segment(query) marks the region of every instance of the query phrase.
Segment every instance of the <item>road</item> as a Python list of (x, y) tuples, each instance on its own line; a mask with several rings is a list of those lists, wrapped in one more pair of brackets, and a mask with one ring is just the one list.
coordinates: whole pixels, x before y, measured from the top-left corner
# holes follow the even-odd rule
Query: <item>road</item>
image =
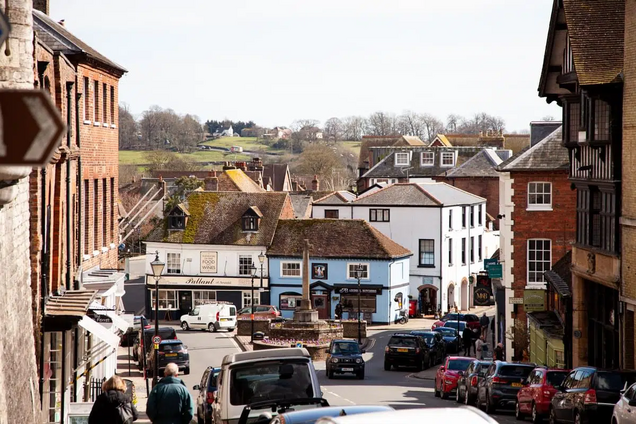
[[(315, 362), (324, 396), (332, 405), (371, 404), (388, 405), (396, 409), (428, 407), (454, 407), (458, 405), (454, 399), (444, 400), (433, 397), (433, 381), (413, 377), (414, 370), (403, 369), (384, 372), (383, 365), (384, 348), (391, 334), (399, 330), (399, 326), (392, 330), (370, 331), (370, 336), (376, 341), (364, 356), (367, 363), (365, 380), (358, 380), (354, 377), (345, 376), (330, 380), (326, 378), (324, 362)], [(193, 396), (199, 394), (191, 389), (193, 385), (198, 384), (205, 368), (212, 365), (219, 366), (225, 355), (240, 351), (230, 334), (224, 332), (212, 333), (200, 331), (184, 331), (177, 329), (178, 335), (188, 346), (191, 360), (191, 375), (182, 376)], [(508, 424), (515, 422), (514, 413), (510, 411), (497, 411), (493, 416), (500, 424)]]

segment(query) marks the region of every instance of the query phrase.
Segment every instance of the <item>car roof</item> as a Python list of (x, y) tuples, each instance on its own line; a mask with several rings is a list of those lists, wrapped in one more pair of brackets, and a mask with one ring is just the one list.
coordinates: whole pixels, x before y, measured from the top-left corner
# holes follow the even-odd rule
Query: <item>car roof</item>
[(500, 361), (494, 361), (495, 365), (496, 364), (497, 368), (504, 366), (521, 366), (534, 369), (537, 368), (537, 365), (533, 363), (512, 362)]
[(309, 352), (304, 348), (277, 348), (275, 349), (249, 351), (231, 354), (225, 356), (222, 362), (222, 366), (243, 362), (262, 360), (270, 360), (281, 358), (291, 358), (295, 357), (310, 358)]
[[(164, 331), (172, 331), (176, 332), (176, 330), (174, 328), (170, 327), (159, 327), (159, 332)], [(144, 333), (154, 333), (155, 329), (153, 328), (147, 328), (149, 329), (144, 329)]]
[(411, 334), (419, 335), (420, 334), (433, 334), (433, 336), (435, 332), (431, 330), (413, 330), (412, 329)]
[(394, 408), (389, 406), (377, 405), (350, 405), (346, 406), (334, 406), (308, 409), (290, 412), (281, 414), (281, 417), (284, 417), (286, 424), (305, 423), (310, 420), (317, 420), (323, 417), (331, 417), (346, 416), (356, 414), (389, 411), (394, 411)]
[(461, 422), (473, 424), (487, 423), (488, 424), (498, 424), (495, 420), (483, 412), (473, 407), (464, 405), (454, 408), (445, 407), (443, 408), (427, 408), (409, 409), (361, 414), (330, 418), (317, 421), (317, 423), (324, 424), (332, 423), (337, 424), (381, 424), (414, 420), (435, 420)]
[(447, 358), (450, 360), (470, 360), (472, 361), (476, 359), (471, 357), (457, 356), (448, 356)]
[(417, 334), (411, 333), (406, 333), (396, 332), (391, 335), (391, 337), (410, 337), (412, 338), (417, 337)]
[(349, 339), (335, 339), (331, 341), (334, 343), (338, 342), (339, 343), (356, 343), (357, 345), (357, 340)]

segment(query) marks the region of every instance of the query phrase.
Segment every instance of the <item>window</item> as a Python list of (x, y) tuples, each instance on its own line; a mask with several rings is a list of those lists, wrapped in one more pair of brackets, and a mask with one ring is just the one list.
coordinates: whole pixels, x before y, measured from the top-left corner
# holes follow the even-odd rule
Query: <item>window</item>
[(109, 241), (108, 234), (108, 216), (109, 218), (108, 209), (108, 198), (107, 194), (109, 189), (106, 177), (102, 181), (102, 226), (103, 246), (107, 246)]
[(408, 153), (402, 152), (404, 153), (395, 153), (395, 166), (406, 166), (410, 164), (410, 162), (409, 153)]
[(301, 275), (301, 263), (299, 262), (282, 262), (281, 267), (281, 275), (284, 277), (300, 277)]
[(252, 271), (252, 269), (253, 259), (251, 255), (239, 255), (239, 275), (251, 275)]
[(180, 253), (167, 253), (166, 273), (171, 274), (180, 274), (181, 272), (181, 268)]
[(451, 167), (455, 165), (455, 153), (453, 152), (442, 152), (441, 155), (441, 166), (444, 167)]
[[(349, 311), (349, 316), (355, 317), (358, 309), (358, 295), (341, 295), (341, 301), (344, 310)], [(365, 295), (360, 295), (360, 312), (374, 313), (377, 311), (376, 300), (377, 296)]]
[(483, 213), (482, 206), (484, 206), (480, 204), (479, 206), (478, 204), (478, 212), (477, 214), (478, 226), (482, 226), (483, 224)]
[(89, 229), (90, 223), (89, 215), (91, 205), (90, 198), (90, 184), (89, 180), (84, 180), (84, 191), (82, 194), (84, 197), (83, 220), (84, 228), (83, 227), (84, 235), (84, 253), (89, 255), (90, 251), (90, 233)]
[(302, 295), (299, 293), (290, 292), (292, 293), (282, 293), (280, 296), (280, 300), (279, 304), (281, 310), (295, 310), (300, 304), (301, 298), (302, 300)]
[(422, 152), (421, 155), (421, 166), (433, 166), (434, 164), (434, 152)]
[(390, 220), (390, 210), (388, 209), (370, 209), (370, 222), (389, 222)]
[(251, 216), (247, 215), (249, 216), (242, 216), (243, 231), (258, 231), (258, 222), (259, 218), (256, 216)]
[(462, 228), (466, 228), (466, 207), (462, 207)]
[(481, 262), (483, 258), (483, 248), (482, 239), (482, 235), (479, 235), (478, 238), (478, 261), (480, 261)]
[(610, 141), (610, 108), (608, 103), (602, 100), (596, 99), (594, 102), (594, 140), (599, 141)]
[(347, 268), (348, 272), (347, 277), (347, 279), (356, 279), (356, 268), (361, 265), (362, 266), (361, 279), (369, 279), (369, 264), (363, 263), (348, 263)]
[(471, 236), (470, 239), (470, 259), (471, 263), (474, 263), (475, 261), (475, 254), (474, 256), (475, 250), (475, 240), (474, 236)]
[(339, 210), (325, 210), (324, 213), (324, 217), (328, 219), (338, 219), (339, 217)]
[(601, 247), (601, 192), (595, 188), (591, 188), (590, 191), (590, 196), (591, 200), (590, 205), (590, 234), (591, 232), (590, 241), (590, 245), (594, 247)]
[(564, 126), (563, 138), (566, 143), (577, 143), (579, 138), (579, 130), (581, 126), (581, 112), (580, 103), (567, 102), (564, 106), (563, 111), (565, 116), (564, 121), (567, 125)]
[(95, 123), (99, 123), (100, 110), (99, 105), (100, 100), (99, 93), (99, 82), (94, 80), (93, 107), (94, 105), (94, 121)]
[(102, 87), (103, 107), (102, 114), (103, 112), (103, 123), (107, 124), (108, 120), (108, 88), (107, 84), (104, 83)]
[(544, 283), (544, 272), (551, 268), (551, 240), (545, 239), (530, 239), (528, 242), (528, 283)]
[(110, 86), (110, 120), (111, 126), (115, 125), (115, 91), (114, 86)]
[(92, 231), (93, 235), (93, 249), (94, 251), (99, 249), (99, 213), (99, 180), (95, 179), (93, 182), (93, 191), (92, 195), (93, 207), (93, 227)]
[(117, 202), (115, 196), (115, 179), (111, 177), (110, 182), (110, 200), (111, 198), (110, 211), (111, 218), (110, 225), (110, 232), (112, 240), (116, 240), (115, 233), (114, 225), (116, 221), (116, 208)]
[(254, 302), (252, 303), (251, 291), (244, 291), (243, 294), (242, 299), (243, 305), (242, 303), (242, 308), (248, 307), (252, 305), (256, 305), (260, 304), (260, 292), (256, 291), (254, 293)]
[(461, 249), (461, 261), (462, 265), (466, 265), (466, 238), (462, 238)]
[(528, 185), (528, 202), (527, 209), (532, 210), (552, 210), (551, 193), (551, 183), (545, 182), (529, 182)]
[(469, 206), (468, 209), (468, 211), (470, 215), (470, 227), (473, 228), (474, 228), (475, 225), (474, 220), (474, 215), (473, 206)]
[[(171, 310), (178, 309), (176, 291), (174, 290), (165, 290), (159, 289), (159, 297), (158, 310)], [(150, 290), (151, 298), (151, 305), (154, 310), (155, 302), (155, 290)]]
[(449, 266), (452, 266), (453, 264), (453, 239), (448, 239), (448, 262)]
[(419, 266), (430, 267), (435, 266), (434, 249), (434, 239), (419, 239)]
[(216, 301), (216, 291), (203, 290), (199, 291), (193, 291), (194, 306), (211, 303)]
[(89, 90), (90, 84), (88, 76), (83, 78), (84, 82), (83, 92), (84, 114), (84, 120), (86, 121), (90, 121), (90, 117), (89, 113), (90, 105)]
[(453, 230), (453, 210), (451, 209), (450, 208), (449, 213), (448, 228), (449, 230)]
[(620, 248), (620, 239), (617, 233), (617, 228), (620, 211), (619, 201), (620, 197), (616, 195), (616, 187), (603, 187), (602, 189), (597, 186), (579, 186), (577, 189), (577, 243), (586, 246), (594, 247), (609, 252), (618, 252)]

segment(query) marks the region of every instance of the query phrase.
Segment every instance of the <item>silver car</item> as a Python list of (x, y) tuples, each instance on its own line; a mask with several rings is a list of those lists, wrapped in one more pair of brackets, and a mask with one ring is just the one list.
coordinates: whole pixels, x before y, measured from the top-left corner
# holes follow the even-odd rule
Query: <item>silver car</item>
[(394, 411), (367, 413), (348, 416), (332, 417), (327, 417), (319, 419), (315, 424), (379, 424), (409, 422), (447, 422), (467, 424), (497, 424), (497, 422), (485, 413), (471, 406), (461, 406), (457, 408), (431, 408), (409, 409)]
[(612, 418), (612, 424), (636, 424), (636, 383), (633, 383), (627, 390), (622, 393), (620, 398), (614, 407)]

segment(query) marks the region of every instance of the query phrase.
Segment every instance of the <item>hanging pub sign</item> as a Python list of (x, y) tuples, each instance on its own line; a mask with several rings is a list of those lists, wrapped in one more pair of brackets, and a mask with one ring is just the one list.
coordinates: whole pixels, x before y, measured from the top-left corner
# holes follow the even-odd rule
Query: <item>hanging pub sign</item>
[(218, 252), (214, 251), (200, 251), (200, 273), (217, 273)]
[(357, 285), (339, 285), (335, 284), (334, 289), (335, 293), (343, 295), (353, 294), (370, 295), (382, 295), (382, 285), (367, 285), (363, 286), (359, 289)]
[(87, 312), (87, 316), (97, 322), (101, 324), (111, 324), (113, 323), (111, 318), (107, 315), (98, 313), (94, 310), (90, 310)]

